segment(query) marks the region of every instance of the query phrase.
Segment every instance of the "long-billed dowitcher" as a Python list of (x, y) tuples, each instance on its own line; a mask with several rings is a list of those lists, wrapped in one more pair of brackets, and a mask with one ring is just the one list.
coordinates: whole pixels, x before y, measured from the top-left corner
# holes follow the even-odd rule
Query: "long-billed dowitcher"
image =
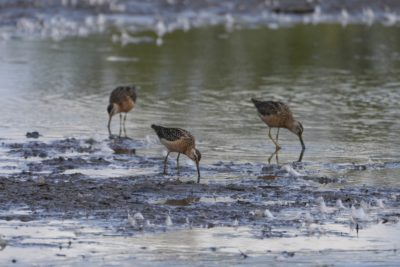
[(119, 136), (121, 136), (122, 120), (122, 113), (125, 113), (123, 124), (124, 132), (126, 136), (125, 122), (126, 122), (127, 113), (134, 108), (136, 101), (137, 94), (136, 93), (136, 86), (119, 86), (112, 91), (110, 95), (109, 104), (107, 110), (109, 115), (108, 128), (109, 134), (111, 137), (111, 131), (110, 127), (112, 116), (119, 113), (120, 115), (120, 127)]
[[(278, 143), (279, 128), (285, 128), (292, 132), (298, 136), (302, 146), (302, 150), (304, 150), (305, 146), (302, 138), (303, 128), (302, 124), (298, 121), (294, 119), (293, 115), (289, 108), (285, 103), (277, 101), (260, 101), (253, 98), (251, 100), (254, 104), (262, 121), (266, 123), (269, 128), (269, 132), (268, 135), (275, 145), (277, 150), (280, 149), (280, 145)], [(271, 135), (271, 128), (278, 128), (276, 138), (276, 140), (273, 139)]]
[(155, 131), (160, 140), (161, 143), (167, 148), (168, 152), (164, 160), (164, 174), (166, 174), (166, 166), (168, 157), (171, 152), (178, 152), (177, 161), (177, 168), (179, 173), (179, 157), (181, 153), (184, 154), (194, 161), (196, 164), (198, 175), (197, 184), (200, 180), (200, 176), (199, 163), (201, 159), (201, 154), (199, 150), (195, 148), (195, 139), (191, 133), (183, 129), (177, 128), (168, 128), (152, 124), (151, 126)]

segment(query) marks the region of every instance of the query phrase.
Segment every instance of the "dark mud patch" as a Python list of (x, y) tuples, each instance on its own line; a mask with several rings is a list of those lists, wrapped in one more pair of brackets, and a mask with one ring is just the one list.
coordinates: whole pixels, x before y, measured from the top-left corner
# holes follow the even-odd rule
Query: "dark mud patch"
[(38, 141), (34, 141), (23, 143), (2, 143), (3, 147), (10, 149), (7, 153), (11, 155), (18, 156), (26, 158), (31, 157), (39, 157), (43, 158), (48, 157), (53, 155), (69, 153), (93, 153), (100, 150), (94, 146), (97, 142), (93, 139), (80, 140), (73, 138), (66, 138), (68, 139), (59, 140), (48, 143)]
[(128, 138), (113, 138), (109, 144), (110, 148), (114, 151), (115, 154), (125, 154), (132, 155), (136, 153), (136, 149), (137, 145), (132, 139)]
[[(307, 186), (296, 188), (281, 186), (267, 186), (260, 179), (245, 182), (239, 182), (227, 185), (221, 184), (196, 184), (192, 182), (184, 183), (171, 179), (166, 179), (162, 177), (128, 177), (98, 180), (82, 175), (51, 175), (45, 177), (40, 181), (33, 179), (24, 180), (8, 178), (0, 178), (0, 206), (2, 210), (9, 210), (16, 206), (25, 206), (32, 214), (28, 216), (2, 217), (6, 220), (15, 219), (23, 221), (56, 217), (64, 219), (79, 219), (83, 217), (92, 216), (100, 220), (115, 219), (123, 226), (127, 224), (126, 220), (128, 211), (141, 212), (145, 219), (156, 225), (164, 225), (167, 214), (173, 218), (174, 224), (183, 226), (189, 221), (193, 227), (198, 227), (215, 225), (222, 226), (247, 225), (256, 229), (267, 227), (300, 227), (306, 220), (305, 213), (313, 214), (315, 221), (334, 222), (343, 215), (343, 210), (336, 208), (336, 203), (339, 198), (351, 216), (351, 206), (360, 207), (361, 203), (369, 203), (371, 209), (379, 207), (373, 203), (375, 199), (383, 199), (387, 207), (398, 208), (399, 190), (393, 189), (361, 188), (323, 191)], [(376, 220), (385, 220), (389, 217), (398, 218), (398, 213), (389, 214), (385, 213), (373, 215)], [(332, 207), (333, 212), (325, 213), (318, 202), (318, 197), (323, 197), (326, 205)], [(290, 219), (284, 218), (280, 219), (278, 214), (287, 212), (296, 211), (298, 216)], [(266, 208), (277, 218), (273, 220), (267, 220)], [(280, 236), (284, 233), (278, 231), (267, 234)], [(218, 201), (220, 197), (228, 198), (233, 201)], [(208, 198), (212, 201), (202, 202), (200, 198)]]
[(165, 202), (165, 204), (175, 206), (187, 206), (200, 201), (200, 197), (185, 197), (187, 198), (177, 199), (167, 199)]
[(104, 167), (108, 166), (111, 162), (101, 157), (95, 157), (97, 156), (86, 158), (80, 156), (72, 157), (65, 157), (59, 156), (61, 157), (44, 160), (41, 162), (32, 162), (27, 164), (30, 172), (38, 172), (47, 170), (56, 173), (64, 172), (66, 170), (70, 169), (83, 168)]

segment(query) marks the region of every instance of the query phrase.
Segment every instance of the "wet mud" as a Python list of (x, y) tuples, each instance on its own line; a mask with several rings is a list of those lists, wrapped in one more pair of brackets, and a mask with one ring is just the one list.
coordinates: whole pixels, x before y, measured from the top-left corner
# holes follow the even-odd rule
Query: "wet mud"
[[(212, 179), (203, 179), (200, 184), (195, 183), (195, 172), (191, 166), (182, 166), (181, 176), (175, 175), (174, 162), (169, 162), (170, 175), (162, 175), (162, 157), (145, 157), (131, 152), (141, 145), (137, 141), (129, 139), (96, 140), (67, 138), (44, 143), (39, 140), (15, 143), (2, 140), (1, 148), (7, 156), (7, 160), (2, 159), (2, 175), (0, 179), (0, 221), (4, 223), (24, 223), (35, 224), (39, 222), (64, 221), (91, 222), (92, 227), (99, 227), (113, 236), (131, 237), (192, 229), (213, 229), (246, 227), (254, 240), (331, 235), (341, 237), (351, 235), (340, 227), (353, 229), (357, 234), (373, 225), (397, 225), (400, 218), (400, 189), (394, 187), (346, 186), (346, 180), (342, 177), (319, 176), (308, 172), (306, 163), (296, 162), (284, 165), (223, 162), (202, 166), (204, 176), (212, 176)], [(81, 173), (80, 170), (91, 169), (108, 174), (110, 169), (132, 170), (131, 175), (101, 178)], [(370, 168), (386, 168), (391, 163), (357, 165), (350, 163), (339, 166), (339, 170), (345, 168), (355, 171), (364, 171)], [(241, 172), (240, 178), (230, 179), (218, 179), (219, 174)], [(5, 236), (4, 242), (13, 246), (27, 246), (19, 243), (22, 237), (9, 239)], [(276, 257), (292, 258), (292, 252), (283, 251)], [(76, 242), (78, 238), (62, 239), (58, 242)], [(32, 247), (44, 247), (45, 243), (33, 243)], [(240, 252), (239, 258), (246, 259), (247, 252)], [(146, 172), (135, 173), (138, 168), (150, 170)], [(15, 161), (24, 166), (21, 171)], [(326, 224), (336, 226), (326, 228)]]
[[(318, 220), (323, 214), (324, 222), (336, 220), (338, 213), (360, 207), (363, 203), (371, 209), (379, 210), (378, 200), (385, 203), (385, 207), (398, 208), (400, 196), (400, 190), (396, 188), (374, 187), (323, 187), (327, 184), (345, 185), (345, 179), (338, 177), (326, 177), (304, 174), (306, 166), (298, 162), (282, 166), (272, 164), (237, 166), (233, 163), (220, 162), (209, 166), (201, 166), (206, 170), (206, 174), (216, 175), (220, 172), (227, 172), (247, 168), (247, 174), (240, 179), (218, 181), (218, 179), (198, 184), (189, 177), (195, 175), (190, 167), (183, 168), (184, 181), (177, 176), (165, 176), (161, 174), (162, 157), (154, 158), (134, 155), (131, 151), (136, 142), (128, 139), (96, 141), (92, 139), (79, 140), (72, 138), (50, 142), (32, 141), (21, 143), (2, 143), (7, 154), (22, 161), (31, 158), (38, 158), (25, 164), (26, 170), (5, 176), (0, 178), (0, 206), (2, 210), (8, 210), (22, 205), (32, 212), (30, 216), (4, 215), (1, 219), (8, 220), (17, 219), (25, 221), (57, 217), (64, 219), (78, 219), (83, 216), (94, 216), (99, 219), (119, 218), (123, 226), (128, 213), (140, 212), (147, 221), (155, 225), (164, 225), (167, 214), (172, 217), (176, 225), (184, 225), (190, 222), (191, 227), (235, 226), (235, 224), (250, 226), (254, 228), (291, 226), (301, 225), (306, 219), (306, 214), (311, 214)], [(111, 166), (129, 169), (132, 165), (159, 166), (159, 171), (145, 175), (137, 175), (132, 171), (133, 175), (103, 179), (99, 179), (77, 172), (67, 174), (67, 170), (91, 168), (106, 172)], [(276, 214), (288, 209), (298, 212), (293, 220), (281, 220), (277, 219), (266, 222), (263, 218), (270, 214)], [(398, 220), (400, 213), (377, 213), (373, 216), (375, 221)], [(346, 167), (362, 171), (372, 166), (350, 164)], [(327, 206), (331, 206), (333, 210), (328, 213), (321, 210), (321, 201)], [(129, 230), (154, 231), (151, 227), (147, 229), (138, 223), (138, 230), (134, 227)], [(100, 149), (102, 141), (110, 148), (108, 154)], [(344, 204), (341, 208), (336, 206), (338, 199)], [(349, 217), (344, 223), (351, 221), (351, 211)], [(175, 169), (171, 162), (169, 169)]]

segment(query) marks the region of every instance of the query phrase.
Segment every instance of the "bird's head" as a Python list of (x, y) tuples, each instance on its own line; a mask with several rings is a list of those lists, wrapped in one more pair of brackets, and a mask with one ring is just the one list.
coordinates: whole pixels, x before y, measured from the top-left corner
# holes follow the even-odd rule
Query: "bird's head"
[(304, 129), (301, 123), (297, 121), (295, 123), (294, 132), (296, 135), (301, 136), (302, 136), (302, 132), (303, 134)]
[(199, 150), (195, 148), (192, 148), (189, 153), (188, 157), (197, 163), (199, 163), (201, 159), (201, 154)]
[(117, 105), (115, 104), (109, 104), (107, 107), (107, 111), (110, 117), (116, 114), (117, 112)]
[(200, 174), (199, 163), (201, 159), (201, 154), (199, 150), (195, 148), (192, 148), (189, 153), (188, 156), (188, 157), (194, 161), (195, 161), (197, 169), (198, 174), (198, 178), (197, 183), (201, 182), (200, 181)]
[(288, 129), (299, 137), (303, 150), (304, 148), (305, 150), (305, 146), (303, 141), (302, 136), (304, 129), (301, 123), (297, 121), (294, 121), (292, 125), (293, 126)]

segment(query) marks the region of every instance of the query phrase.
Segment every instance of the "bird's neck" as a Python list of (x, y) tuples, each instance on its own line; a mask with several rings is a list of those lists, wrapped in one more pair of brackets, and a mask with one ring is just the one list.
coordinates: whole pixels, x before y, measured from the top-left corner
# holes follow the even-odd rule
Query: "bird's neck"
[(296, 132), (296, 127), (297, 129), (298, 122), (292, 118), (293, 119), (288, 120), (286, 124), (287, 129), (294, 133)]
[(120, 105), (114, 104), (113, 105), (113, 113), (114, 115), (120, 113), (121, 112), (119, 106)]
[(193, 150), (192, 152), (193, 148), (192, 149), (191, 147), (187, 149), (184, 154), (190, 158), (191, 159), (193, 159)]

